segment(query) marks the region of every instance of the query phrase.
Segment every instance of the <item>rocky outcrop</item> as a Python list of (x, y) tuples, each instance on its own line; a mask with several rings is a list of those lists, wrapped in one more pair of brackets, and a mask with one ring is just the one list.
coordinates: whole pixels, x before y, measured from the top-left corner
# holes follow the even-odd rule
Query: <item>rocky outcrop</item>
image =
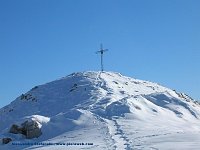
[(32, 121), (29, 122), (29, 121), (24, 122), (22, 125), (25, 130), (26, 134), (26, 138), (30, 139), (34, 138), (38, 138), (42, 133), (40, 128), (39, 127), (38, 123), (37, 122), (32, 120)]
[(3, 138), (2, 141), (3, 144), (7, 144), (13, 140), (10, 138)]
[(19, 126), (15, 124), (14, 123), (11, 127), (9, 132), (15, 134), (21, 134), (26, 135), (26, 133), (25, 128)]
[(27, 139), (38, 138), (42, 133), (37, 122), (33, 120), (29, 120), (31, 121), (26, 121), (19, 126), (15, 124), (12, 125), (9, 132), (15, 134), (21, 134), (25, 135)]

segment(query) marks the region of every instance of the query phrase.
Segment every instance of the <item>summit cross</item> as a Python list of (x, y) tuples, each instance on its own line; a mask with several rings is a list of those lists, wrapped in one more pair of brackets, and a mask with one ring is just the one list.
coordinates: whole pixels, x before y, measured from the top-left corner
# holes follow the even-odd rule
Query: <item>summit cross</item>
[(100, 50), (95, 53), (97, 54), (101, 54), (101, 71), (103, 72), (104, 71), (103, 60), (103, 54), (107, 51), (109, 50), (107, 49), (103, 49), (103, 44), (100, 45)]

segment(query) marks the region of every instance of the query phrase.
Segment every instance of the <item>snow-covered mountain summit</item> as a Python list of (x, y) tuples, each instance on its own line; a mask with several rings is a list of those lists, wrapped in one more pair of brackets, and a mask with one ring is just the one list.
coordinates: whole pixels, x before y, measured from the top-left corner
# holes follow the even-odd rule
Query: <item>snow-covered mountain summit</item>
[[(65, 149), (64, 143), (69, 142), (75, 142), (84, 143), (81, 146), (73, 145), (67, 147), (79, 149), (85, 148), (90, 149), (159, 149), (170, 149), (170, 146), (166, 147), (169, 144), (176, 144), (176, 148), (188, 148), (199, 149), (200, 145), (198, 141), (200, 138), (200, 104), (186, 95), (151, 82), (139, 80), (123, 76), (119, 73), (107, 72), (89, 72), (74, 73), (58, 80), (42, 85), (37, 86), (20, 96), (10, 104), (0, 109), (0, 138), (8, 137), (13, 140), (7, 144), (0, 145), (0, 148), (22, 149), (36, 148), (41, 149)], [(9, 132), (12, 125), (22, 123), (27, 120), (35, 120), (42, 133), (38, 138), (30, 139), (26, 139), (23, 134), (14, 134)], [(12, 142), (43, 142), (43, 144), (27, 145), (15, 145)], [(54, 143), (63, 142), (63, 145), (44, 145), (45, 141)]]

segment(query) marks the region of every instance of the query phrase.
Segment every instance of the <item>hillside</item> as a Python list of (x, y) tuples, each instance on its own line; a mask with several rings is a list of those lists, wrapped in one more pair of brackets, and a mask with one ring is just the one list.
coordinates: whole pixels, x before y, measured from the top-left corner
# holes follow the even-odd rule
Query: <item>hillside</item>
[[(10, 138), (12, 141), (7, 144), (0, 144), (0, 149), (13, 149), (17, 150), (24, 149), (38, 149), (42, 150), (53, 149), (84, 149), (138, 149), (200, 149), (200, 104), (185, 94), (180, 93), (152, 82), (135, 79), (124, 76), (118, 73), (108, 72), (84, 72), (74, 73), (65, 77), (43, 85), (36, 86), (28, 92), (21, 95), (10, 104), (0, 109), (0, 138)], [(29, 123), (33, 120), (40, 133), (37, 138), (28, 138), (27, 133), (23, 135), (22, 129), (26, 128), (22, 124), (26, 122)], [(21, 134), (14, 134), (10, 132), (13, 124), (19, 126)]]

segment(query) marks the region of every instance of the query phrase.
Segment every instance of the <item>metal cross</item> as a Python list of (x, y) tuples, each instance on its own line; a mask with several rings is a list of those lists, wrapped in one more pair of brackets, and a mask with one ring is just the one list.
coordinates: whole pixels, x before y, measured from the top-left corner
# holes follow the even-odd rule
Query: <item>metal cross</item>
[(103, 56), (104, 52), (108, 51), (108, 49), (103, 49), (103, 45), (101, 43), (100, 48), (100, 50), (95, 53), (97, 54), (101, 54), (101, 71), (103, 72), (104, 71), (103, 60)]

